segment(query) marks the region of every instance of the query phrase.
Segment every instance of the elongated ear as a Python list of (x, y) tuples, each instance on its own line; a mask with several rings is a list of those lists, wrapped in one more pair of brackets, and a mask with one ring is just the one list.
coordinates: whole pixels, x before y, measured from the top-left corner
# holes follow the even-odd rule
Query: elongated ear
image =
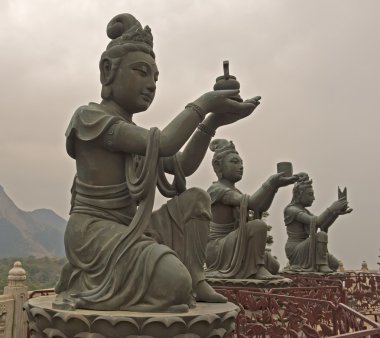
[(223, 178), (222, 177), (222, 160), (214, 160), (212, 164), (213, 166), (214, 171), (218, 178), (219, 179)]
[(112, 62), (110, 58), (108, 57), (102, 57), (99, 64), (100, 72), (100, 80), (103, 85), (107, 85), (111, 83), (113, 79), (114, 72), (112, 68)]

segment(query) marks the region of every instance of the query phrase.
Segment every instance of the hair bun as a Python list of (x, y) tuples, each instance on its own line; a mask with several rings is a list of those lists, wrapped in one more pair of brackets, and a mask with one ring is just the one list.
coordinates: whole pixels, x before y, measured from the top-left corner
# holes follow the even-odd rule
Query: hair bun
[(153, 37), (150, 29), (147, 25), (143, 28), (139, 21), (132, 15), (127, 13), (123, 13), (118, 15), (111, 19), (107, 26), (107, 35), (111, 40), (107, 47), (109, 49), (117, 45), (130, 44), (128, 43), (137, 44), (145, 44), (149, 48), (153, 48)]
[(216, 152), (219, 149), (225, 146), (228, 142), (227, 140), (223, 139), (215, 139), (210, 143), (209, 148), (212, 152)]
[(141, 28), (141, 25), (137, 19), (132, 15), (127, 13), (123, 13), (118, 15), (111, 19), (107, 26), (107, 36), (111, 39), (116, 39), (118, 38), (131, 29), (132, 27), (137, 26), (136, 28)]
[(210, 143), (209, 148), (211, 151), (216, 152), (227, 149), (231, 149), (235, 150), (235, 147), (232, 141), (229, 141), (225, 139), (215, 139)]

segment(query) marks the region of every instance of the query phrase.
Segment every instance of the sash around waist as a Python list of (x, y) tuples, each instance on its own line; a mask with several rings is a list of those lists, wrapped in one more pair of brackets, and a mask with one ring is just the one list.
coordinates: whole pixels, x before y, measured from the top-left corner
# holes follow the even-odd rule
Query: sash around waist
[(75, 213), (84, 214), (100, 218), (101, 219), (114, 221), (126, 225), (130, 224), (136, 211), (136, 204), (130, 195), (126, 182), (120, 184), (107, 186), (100, 186), (90, 185), (82, 182), (76, 177), (73, 184), (72, 191), (71, 209), (70, 214)]
[(213, 240), (225, 237), (227, 235), (231, 232), (235, 230), (237, 227), (237, 223), (235, 222), (230, 223), (226, 224), (220, 224), (212, 222), (210, 222), (209, 228), (210, 230), (209, 235), (209, 239)]
[(83, 182), (76, 178), (74, 182), (72, 191), (73, 197), (73, 207), (75, 207), (76, 202), (82, 203), (87, 205), (92, 206), (99, 208), (110, 209), (119, 209), (128, 207), (134, 203), (129, 193), (126, 182), (117, 185), (101, 186), (90, 185)]
[(305, 240), (310, 237), (309, 236), (306, 232), (299, 233), (295, 232), (293, 232), (288, 230), (287, 232), (288, 236), (288, 242), (297, 242)]

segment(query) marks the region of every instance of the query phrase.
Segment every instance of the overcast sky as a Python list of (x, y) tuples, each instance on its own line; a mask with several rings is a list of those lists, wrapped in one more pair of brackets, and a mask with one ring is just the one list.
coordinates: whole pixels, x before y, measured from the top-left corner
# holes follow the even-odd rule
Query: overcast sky
[[(68, 218), (71, 182), (75, 171), (75, 163), (65, 152), (64, 132), (72, 114), (77, 107), (100, 98), (98, 61), (108, 42), (105, 30), (108, 21), (116, 14), (128, 12), (152, 29), (157, 62), (160, 72), (156, 98), (149, 110), (141, 114), (136, 120), (139, 125), (164, 127), (185, 105), (211, 89), (217, 76), (222, 75), (222, 60), (230, 60), (230, 72), (241, 82), (241, 95), (245, 98), (262, 95), (262, 103), (250, 118), (219, 130), (216, 137), (232, 139), (244, 161), (245, 176), (238, 186), (244, 193), (253, 193), (275, 170), (278, 161), (292, 161), (295, 171), (307, 171), (313, 179), (316, 199), (310, 210), (318, 215), (336, 199), (338, 186), (347, 186), (350, 205), (355, 211), (338, 219), (329, 232), (329, 251), (343, 261), (346, 268), (359, 268), (363, 259), (375, 269), (380, 246), (379, 159), (380, 129), (379, 105), (380, 91), (380, 0), (234, 0), (109, 0), (0, 0), (1, 87), (0, 104), (0, 183), (18, 206), (25, 210), (51, 208), (64, 218)], [(286, 241), (286, 231), (283, 221), (283, 209), (291, 199), (291, 187), (280, 189), (269, 211), (274, 241), (272, 252), (285, 264), (284, 246)], [(208, 187), (215, 178), (209, 152), (197, 173), (188, 180), (188, 186)]]

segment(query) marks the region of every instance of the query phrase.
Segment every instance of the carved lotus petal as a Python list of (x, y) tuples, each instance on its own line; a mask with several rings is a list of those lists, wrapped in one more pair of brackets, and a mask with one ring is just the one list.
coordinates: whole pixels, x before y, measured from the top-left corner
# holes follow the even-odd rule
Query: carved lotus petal
[(46, 328), (48, 328), (52, 326), (52, 319), (50, 315), (50, 314), (41, 308), (34, 307), (29, 310), (32, 317), (33, 317), (33, 321), (34, 321), (41, 332)]
[(42, 334), (42, 330), (41, 332), (37, 325), (34, 321), (30, 321), (32, 322), (29, 322), (29, 330), (31, 338), (38, 337), (40, 337)]
[(77, 334), (83, 332), (89, 332), (90, 324), (88, 320), (83, 316), (75, 313), (63, 312), (58, 312), (53, 317), (53, 327), (61, 331), (68, 337), (73, 337)]
[[(106, 338), (108, 337), (101, 334), (97, 333), (93, 333), (83, 332), (78, 334), (73, 338)], [(109, 337), (114, 337), (110, 335)]]
[(132, 318), (118, 317), (111, 317), (101, 316), (97, 317), (91, 325), (91, 331), (96, 332), (101, 334), (105, 337), (123, 337), (137, 335), (139, 334), (139, 326), (137, 322)]
[(220, 338), (227, 337), (226, 333), (227, 331), (223, 328), (218, 328), (220, 329), (215, 329), (211, 331), (211, 333), (206, 337), (209, 338)]
[(150, 335), (156, 338), (170, 338), (187, 332), (187, 327), (185, 322), (182, 318), (178, 317), (165, 317), (159, 318), (150, 318), (146, 320), (143, 324), (141, 328), (141, 333), (145, 335)]
[(197, 334), (201, 337), (207, 337), (210, 332), (219, 324), (221, 320), (220, 317), (214, 314), (209, 314), (211, 315), (202, 315), (195, 318), (188, 324), (189, 330), (189, 332)]
[(66, 335), (59, 330), (51, 328), (47, 328), (42, 332), (47, 336), (45, 337), (52, 338), (69, 338)]
[(184, 333), (186, 334), (182, 334), (174, 336), (173, 338), (202, 338), (199, 335), (190, 333)]
[(233, 330), (235, 330), (235, 321), (238, 314), (238, 312), (236, 311), (230, 311), (225, 314), (221, 320), (221, 325), (226, 331), (226, 336), (228, 336), (228, 334), (232, 333)]

